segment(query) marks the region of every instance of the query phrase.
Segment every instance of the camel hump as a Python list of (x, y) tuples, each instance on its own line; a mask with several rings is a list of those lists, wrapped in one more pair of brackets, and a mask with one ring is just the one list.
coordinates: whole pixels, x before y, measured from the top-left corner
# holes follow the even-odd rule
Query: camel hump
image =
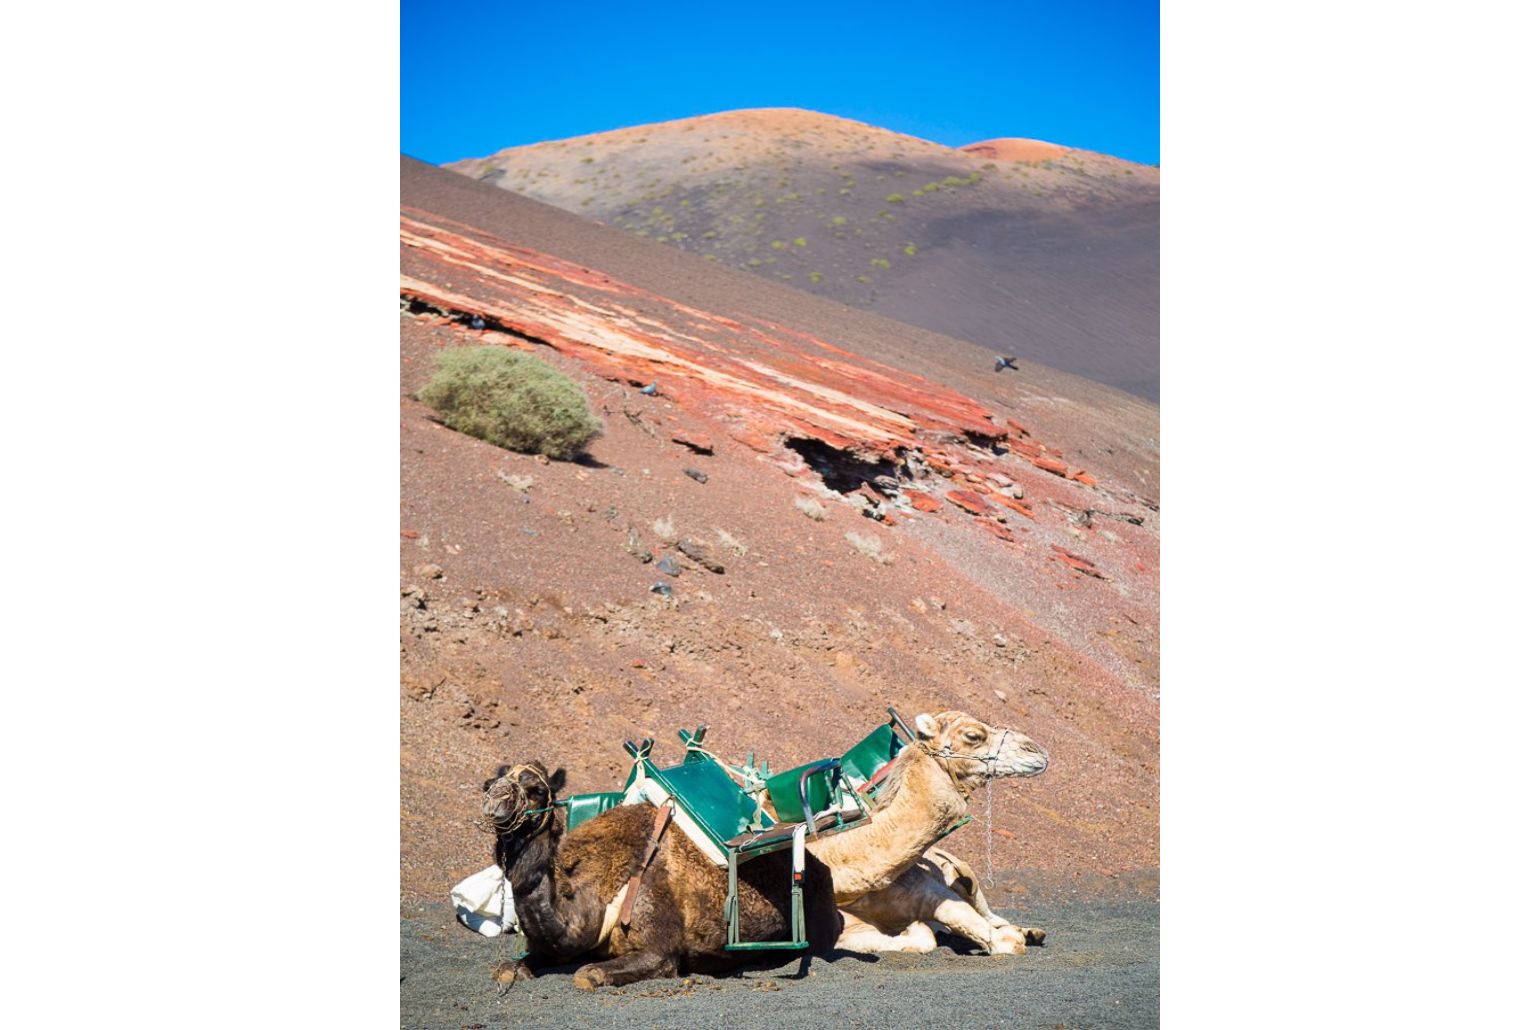
[(561, 848), (564, 866), (570, 862), (585, 886), (591, 887), (602, 895), (618, 893), (641, 862), (655, 813), (650, 805), (621, 805), (607, 810), (586, 821), (566, 836)]

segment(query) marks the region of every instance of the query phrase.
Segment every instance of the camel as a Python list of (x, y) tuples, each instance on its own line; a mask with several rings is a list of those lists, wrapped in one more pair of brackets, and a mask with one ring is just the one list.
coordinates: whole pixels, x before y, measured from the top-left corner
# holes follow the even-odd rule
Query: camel
[[(618, 806), (566, 833), (566, 811), (554, 806), (565, 777), (561, 769), (550, 775), (542, 763), (505, 767), (485, 785), (483, 812), (496, 832), (495, 858), (510, 882), (519, 923), (530, 943), (530, 954), (514, 968), (515, 978), (531, 978), (537, 966), (563, 963), (589, 954), (598, 959), (575, 970), (574, 985), (585, 990), (690, 972), (715, 972), (750, 960), (724, 950), (728, 933), (723, 911), (728, 888), (721, 872), (683, 833), (664, 832), (657, 853), (648, 864), (645, 858), (653, 833), (655, 809), (645, 805)], [(739, 920), (743, 938), (750, 940), (786, 939), (790, 934), (790, 851), (761, 856), (739, 868)], [(811, 855), (805, 868), (804, 907), (808, 945), (815, 953), (831, 951), (842, 924), (828, 867)], [(618, 919), (629, 879), (642, 874), (628, 924)]]
[[(615, 923), (627, 879), (642, 866), (654, 810), (647, 806), (621, 806), (594, 818), (566, 837), (564, 813), (553, 807), (562, 776), (548, 777), (538, 762), (488, 781), (484, 812), (498, 830), (497, 859), (513, 885), (517, 914), (530, 940), (534, 963), (560, 962), (590, 953), (609, 960), (587, 964), (573, 975), (576, 986), (588, 989), (728, 964), (723, 912), (726, 890), (720, 871), (682, 834), (664, 833), (659, 862), (648, 870), (629, 929)], [(936, 941), (927, 921), (971, 940), (993, 954), (1019, 953), (1043, 932), (1015, 928), (990, 912), (964, 863), (932, 846), (961, 818), (970, 792), (994, 776), (1034, 776), (1047, 768), (1047, 754), (1024, 734), (993, 728), (958, 711), (916, 717), (917, 741), (900, 752), (870, 823), (810, 842), (805, 900), (809, 945), (816, 953), (835, 947), (864, 952), (932, 950)], [(741, 926), (745, 940), (785, 937), (789, 925), (788, 856), (781, 852), (744, 865), (740, 886)], [(534, 975), (526, 962), (516, 975)]]
[(954, 855), (933, 847), (964, 814), (970, 793), (992, 778), (1037, 776), (1049, 765), (1046, 752), (1023, 733), (992, 727), (962, 712), (954, 711), (915, 717), (916, 741), (901, 750), (869, 824), (808, 842), (808, 851), (830, 867), (837, 902), (846, 921), (837, 947), (857, 952), (928, 951), (935, 948), (934, 927), (972, 941), (991, 954), (1018, 954), (1045, 937), (1042, 929), (1014, 927), (990, 910), (970, 867)]

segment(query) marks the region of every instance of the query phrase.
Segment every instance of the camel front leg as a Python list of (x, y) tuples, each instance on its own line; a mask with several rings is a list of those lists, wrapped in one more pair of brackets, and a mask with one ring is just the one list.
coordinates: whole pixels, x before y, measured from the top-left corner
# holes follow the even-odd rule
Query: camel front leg
[[(1013, 926), (1007, 920), (992, 911), (976, 876), (970, 865), (956, 855), (937, 847), (927, 850), (925, 858), (934, 868), (927, 871), (971, 905), (992, 926), (998, 928)], [(1033, 927), (1017, 927), (1028, 945), (1041, 945), (1047, 936), (1045, 930)], [(922, 869), (928, 863), (921, 863)]]
[(1016, 954), (1025, 951), (1026, 941), (1021, 931), (1011, 926), (994, 926), (957, 892), (944, 884), (932, 865), (927, 862), (909, 869), (891, 885), (847, 905), (844, 910), (877, 927), (906, 927), (912, 924), (928, 924), (932, 930), (942, 930), (967, 939), (991, 954)]
[[(937, 895), (939, 899), (927, 921), (932, 927), (970, 940), (992, 955), (1023, 954), (1028, 946), (1024, 931), (1012, 925), (992, 925), (976, 908), (949, 889), (938, 886)], [(939, 897), (943, 892), (951, 897)]]
[(591, 963), (580, 968), (573, 974), (574, 985), (581, 990), (590, 991), (599, 986), (619, 986), (646, 979), (675, 977), (678, 972), (678, 956), (666, 955), (644, 951), (636, 951), (620, 957), (597, 963)]

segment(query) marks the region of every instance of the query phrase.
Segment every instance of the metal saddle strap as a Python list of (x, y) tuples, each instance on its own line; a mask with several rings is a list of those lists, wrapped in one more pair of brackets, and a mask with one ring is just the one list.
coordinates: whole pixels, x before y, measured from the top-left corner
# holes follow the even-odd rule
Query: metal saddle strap
[(619, 915), (619, 922), (622, 927), (629, 927), (632, 911), (640, 890), (642, 876), (659, 849), (661, 837), (665, 831), (673, 813), (673, 805), (670, 800), (658, 806), (650, 836), (639, 867), (628, 883), (626, 896)]

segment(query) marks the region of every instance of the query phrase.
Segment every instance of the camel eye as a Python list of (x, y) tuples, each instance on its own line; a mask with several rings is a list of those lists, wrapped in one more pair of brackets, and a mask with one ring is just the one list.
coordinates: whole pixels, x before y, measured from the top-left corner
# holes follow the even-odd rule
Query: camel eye
[(965, 739), (967, 743), (974, 745), (981, 743), (983, 739), (982, 735), (976, 732), (969, 732), (965, 734)]

